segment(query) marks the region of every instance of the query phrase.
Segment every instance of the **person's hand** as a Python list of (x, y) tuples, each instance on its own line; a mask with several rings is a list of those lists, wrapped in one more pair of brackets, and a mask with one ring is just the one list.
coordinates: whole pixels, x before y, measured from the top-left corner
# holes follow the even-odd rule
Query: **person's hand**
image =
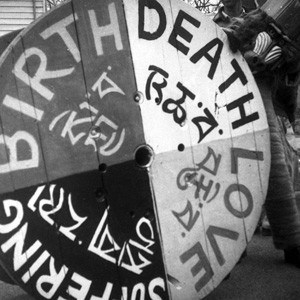
[(222, 28), (226, 34), (228, 38), (229, 44), (229, 46), (232, 52), (235, 53), (241, 48), (240, 41), (235, 37), (234, 32), (232, 29), (226, 28)]

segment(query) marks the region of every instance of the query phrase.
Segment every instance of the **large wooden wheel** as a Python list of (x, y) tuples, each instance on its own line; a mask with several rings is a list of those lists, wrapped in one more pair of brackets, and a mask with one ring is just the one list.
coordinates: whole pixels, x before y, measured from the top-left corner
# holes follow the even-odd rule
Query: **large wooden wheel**
[(270, 160), (268, 127), (261, 98), (250, 71), (241, 55), (230, 53), (225, 34), (208, 18), (181, 1), (112, 0), (73, 0), (47, 14), (20, 34), (1, 57), (0, 64), (0, 200), (0, 260), (2, 265), (20, 286), (38, 299), (185, 299), (189, 300), (202, 298), (215, 288), (235, 265), (254, 232), (266, 193)]

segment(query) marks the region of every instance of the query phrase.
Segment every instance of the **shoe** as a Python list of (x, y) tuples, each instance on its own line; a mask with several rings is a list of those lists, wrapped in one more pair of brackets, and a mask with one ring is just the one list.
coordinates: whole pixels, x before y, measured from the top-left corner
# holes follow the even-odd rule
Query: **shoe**
[(287, 249), (284, 250), (284, 252), (285, 262), (291, 264), (295, 265), (296, 267), (300, 268), (300, 246), (299, 246)]

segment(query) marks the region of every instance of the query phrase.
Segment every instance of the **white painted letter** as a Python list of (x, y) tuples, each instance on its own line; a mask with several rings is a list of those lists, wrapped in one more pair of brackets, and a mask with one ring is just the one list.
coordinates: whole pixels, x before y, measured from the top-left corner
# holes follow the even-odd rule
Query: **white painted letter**
[(139, 299), (141, 300), (145, 300), (145, 287), (143, 283), (139, 283), (135, 285), (132, 292), (131, 299), (132, 300), (137, 300), (137, 295), (139, 292), (140, 296)]
[(55, 262), (53, 256), (52, 258), (51, 256), (49, 265), (50, 275), (44, 275), (40, 277), (37, 281), (36, 286), (37, 290), (40, 294), (41, 295), (47, 299), (52, 299), (52, 298), (61, 284), (65, 277), (68, 271), (68, 269), (66, 266), (62, 266), (62, 267), (58, 273), (57, 272), (55, 268)]
[(42, 118), (44, 113), (42, 110), (38, 109), (33, 106), (32, 105), (20, 100), (9, 95), (6, 95), (3, 101), (3, 105), (13, 110), (25, 115), (38, 121), (41, 121)]
[(75, 42), (70, 34), (67, 30), (66, 27), (73, 23), (75, 17), (75, 20), (78, 20), (76, 13), (73, 17), (73, 14), (69, 16), (52, 25), (40, 34), (44, 39), (47, 39), (54, 34), (57, 33), (61, 38), (73, 56), (73, 57), (77, 63), (81, 61), (80, 53), (76, 43)]
[(151, 300), (162, 300), (162, 298), (156, 294), (154, 290), (157, 287), (161, 287), (165, 292), (165, 283), (163, 279), (159, 277), (154, 279), (150, 282), (150, 283), (148, 288), (150, 297)]
[(111, 23), (105, 26), (98, 26), (96, 15), (94, 10), (90, 10), (88, 11), (90, 19), (94, 40), (95, 46), (97, 53), (98, 56), (103, 55), (103, 51), (102, 38), (106, 36), (114, 36), (116, 49), (119, 51), (123, 49), (123, 46), (120, 31), (117, 14), (116, 10), (115, 3), (112, 3), (108, 5), (109, 15)]
[[(72, 68), (59, 70), (51, 71), (46, 70), (47, 66), (47, 58), (44, 52), (37, 48), (33, 47), (24, 51), (21, 55), (16, 63), (14, 68), (12, 72), (14, 73), (17, 78), (18, 78), (45, 98), (50, 101), (53, 97), (54, 93), (49, 90), (48, 88), (41, 84), (42, 80), (62, 77), (66, 76), (70, 74), (74, 71), (74, 67)], [(40, 60), (40, 63), (36, 72), (34, 76), (30, 77), (28, 73), (22, 69), (26, 66), (27, 68), (27, 61), (29, 57), (34, 56), (32, 55), (38, 56)]]
[(92, 281), (91, 281), (76, 273), (74, 273), (71, 278), (76, 284), (80, 285), (80, 289), (77, 289), (71, 286), (69, 286), (67, 290), (68, 294), (78, 300), (84, 300), (88, 293), (91, 285)]
[(22, 277), (22, 281), (25, 283), (27, 283), (30, 279), (38, 270), (46, 261), (49, 257), (50, 255), (48, 251), (46, 249), (32, 265), (29, 269)]
[(24, 214), (23, 207), (21, 203), (15, 200), (7, 199), (9, 200), (4, 200), (3, 203), (4, 210), (7, 217), (11, 217), (12, 213), (12, 207), (15, 208), (16, 212), (16, 215), (13, 221), (7, 224), (3, 225), (0, 224), (0, 232), (1, 234), (5, 234), (10, 232), (15, 229), (19, 226), (23, 218)]
[[(9, 172), (38, 167), (39, 163), (39, 151), (37, 143), (32, 135), (31, 135), (25, 131), (18, 131), (11, 137), (4, 135), (0, 135), (0, 145), (3, 144), (9, 149), (9, 162), (5, 164), (0, 165), (0, 173), (7, 173)], [(31, 158), (24, 160), (18, 160), (17, 151), (18, 153), (17, 144), (20, 141), (25, 141), (28, 145), (30, 149)]]
[(27, 232), (28, 224), (29, 223), (25, 223), (19, 231), (15, 233), (12, 237), (1, 246), (2, 251), (5, 253), (15, 245), (13, 259), (14, 271), (15, 271), (19, 270), (34, 253), (40, 248), (41, 244), (41, 242), (37, 240), (30, 248), (25, 251), (27, 252), (22, 253)]

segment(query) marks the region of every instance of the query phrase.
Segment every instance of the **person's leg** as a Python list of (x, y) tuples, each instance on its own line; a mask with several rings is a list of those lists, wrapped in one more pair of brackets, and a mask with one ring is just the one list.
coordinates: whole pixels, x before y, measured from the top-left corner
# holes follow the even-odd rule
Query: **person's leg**
[(257, 82), (263, 99), (267, 115), (270, 132), (271, 154), (271, 165), (268, 191), (265, 204), (266, 213), (269, 220), (272, 232), (275, 248), (284, 250), (287, 255), (287, 263), (291, 256), (296, 258), (293, 263), (300, 267), (300, 252), (297, 250), (300, 245), (300, 214), (296, 198), (294, 187), (295, 164), (296, 154), (287, 142), (282, 125), (275, 114), (271, 99), (271, 89), (269, 85), (262, 80)]

